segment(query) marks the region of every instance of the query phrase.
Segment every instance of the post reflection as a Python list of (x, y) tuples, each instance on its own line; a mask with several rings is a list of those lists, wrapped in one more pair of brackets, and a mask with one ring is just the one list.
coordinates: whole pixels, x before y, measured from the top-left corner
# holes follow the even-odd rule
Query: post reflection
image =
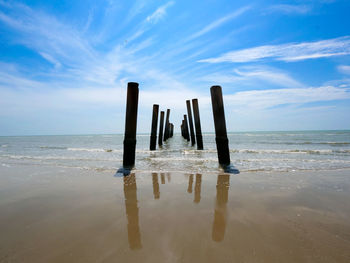
[(222, 174), (224, 175), (218, 175), (217, 183), (216, 190), (217, 188), (216, 196), (216, 200), (214, 218), (213, 226), (212, 231), (212, 240), (216, 241), (217, 242), (221, 242), (224, 238), (226, 226), (227, 212), (226, 208), (228, 200), (229, 183), (230, 179), (230, 175), (226, 174)]
[(201, 199), (201, 187), (202, 175), (200, 174), (196, 174), (195, 186), (194, 191), (194, 201), (195, 203), (199, 203)]
[(128, 232), (128, 240), (130, 249), (134, 250), (142, 248), (140, 231), (139, 224), (139, 210), (137, 202), (137, 190), (135, 174), (133, 174), (124, 177), (124, 193), (126, 213), (128, 222), (127, 228)]
[(158, 178), (158, 174), (156, 173), (152, 173), (152, 177), (153, 189), (154, 199), (159, 199), (160, 197), (159, 185)]
[(165, 184), (165, 174), (163, 173), (160, 174), (161, 178), (161, 184)]
[(190, 193), (192, 193), (193, 179), (193, 174), (190, 174), (189, 176), (189, 180), (187, 192)]

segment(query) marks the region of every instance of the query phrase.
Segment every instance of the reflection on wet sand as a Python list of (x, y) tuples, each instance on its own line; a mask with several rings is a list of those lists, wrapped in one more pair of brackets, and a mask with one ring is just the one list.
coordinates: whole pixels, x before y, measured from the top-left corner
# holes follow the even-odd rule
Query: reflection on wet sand
[(142, 248), (140, 231), (139, 224), (139, 214), (138, 216), (139, 211), (137, 202), (137, 191), (135, 174), (133, 174), (124, 177), (124, 189), (125, 205), (128, 223), (127, 230), (128, 228), (128, 235), (129, 247), (133, 250)]
[(226, 226), (227, 212), (226, 205), (227, 207), (230, 176), (231, 175), (225, 174), (221, 175), (218, 175), (217, 185), (216, 187), (217, 191), (216, 196), (216, 202), (215, 209), (213, 226), (212, 233), (212, 238), (214, 241), (221, 242), (224, 238)]
[(161, 183), (164, 184), (165, 184), (165, 174), (163, 173), (160, 174), (161, 178)]
[(199, 203), (201, 199), (201, 187), (202, 175), (200, 174), (196, 174), (196, 178), (194, 192), (194, 201), (195, 203)]
[(156, 173), (152, 173), (152, 177), (153, 189), (154, 199), (159, 199), (160, 197), (159, 185), (158, 178), (158, 174)]
[(189, 180), (187, 192), (190, 193), (192, 193), (193, 179), (193, 174), (190, 174), (189, 176)]

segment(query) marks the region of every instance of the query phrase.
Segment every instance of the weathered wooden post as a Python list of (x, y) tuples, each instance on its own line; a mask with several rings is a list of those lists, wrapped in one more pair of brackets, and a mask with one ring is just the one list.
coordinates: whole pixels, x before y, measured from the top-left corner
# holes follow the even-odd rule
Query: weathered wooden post
[(160, 119), (159, 134), (158, 140), (158, 144), (161, 146), (163, 142), (163, 133), (164, 117), (164, 111), (161, 111)]
[(199, 110), (198, 101), (198, 99), (192, 99), (192, 103), (193, 111), (195, 125), (197, 144), (197, 149), (199, 150), (203, 150), (203, 141), (201, 127)]
[(172, 122), (170, 126), (171, 128), (170, 137), (173, 137), (174, 131), (174, 126)]
[(187, 115), (184, 115), (184, 122), (185, 126), (184, 124), (185, 128), (185, 139), (187, 139), (187, 141), (190, 141), (189, 130), (188, 128)]
[(166, 119), (165, 124), (164, 137), (164, 141), (166, 141), (169, 137), (169, 121), (170, 113), (170, 109), (167, 109)]
[(150, 145), (150, 150), (156, 150), (156, 146), (157, 132), (158, 114), (159, 110), (159, 105), (155, 104), (153, 106), (152, 124), (151, 128)]
[(124, 142), (123, 159), (123, 167), (117, 170), (117, 174), (129, 175), (131, 170), (135, 163), (136, 138), (137, 120), (138, 103), (139, 87), (138, 89), (139, 84), (134, 82), (128, 82), (127, 95), (126, 112), (125, 125)]
[(195, 143), (195, 136), (192, 117), (191, 105), (190, 100), (186, 100), (187, 110), (188, 115), (188, 119), (190, 131), (191, 144), (194, 145)]
[(181, 134), (183, 138), (184, 136), (184, 120), (182, 120), (181, 127)]
[(219, 164), (224, 168), (225, 172), (232, 173), (239, 173), (239, 171), (233, 166), (230, 163), (229, 142), (227, 136), (224, 108), (221, 86), (212, 86), (210, 90), (211, 90), (211, 96), (213, 113), (215, 128), (216, 137), (216, 141), (218, 156)]

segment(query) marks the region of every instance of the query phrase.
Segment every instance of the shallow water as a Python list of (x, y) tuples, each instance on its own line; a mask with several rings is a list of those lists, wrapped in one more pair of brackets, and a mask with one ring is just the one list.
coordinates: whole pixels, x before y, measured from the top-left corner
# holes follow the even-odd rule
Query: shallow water
[[(229, 134), (231, 161), (240, 171), (286, 171), (309, 170), (328, 170), (350, 168), (350, 131), (308, 131), (306, 132), (257, 132), (233, 133)], [(38, 165), (42, 164), (63, 167), (72, 167), (90, 170), (117, 170), (122, 164), (123, 135), (82, 135), (80, 136), (35, 136), (13, 137), (0, 137), (0, 162), (2, 166), (9, 166), (19, 164)], [(153, 152), (149, 151), (149, 134), (138, 135), (137, 140), (136, 165), (136, 171), (193, 172), (219, 172), (214, 134), (207, 133), (203, 135), (204, 141), (204, 151), (199, 151), (177, 134), (166, 142), (163, 147)]]

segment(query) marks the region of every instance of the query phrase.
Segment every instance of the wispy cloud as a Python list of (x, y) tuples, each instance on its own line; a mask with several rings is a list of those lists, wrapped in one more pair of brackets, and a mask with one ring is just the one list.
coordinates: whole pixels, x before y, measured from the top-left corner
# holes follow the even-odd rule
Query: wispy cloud
[(277, 45), (267, 45), (251, 48), (228, 52), (215, 58), (211, 58), (199, 60), (199, 62), (215, 63), (228, 62), (233, 62), (238, 63), (255, 61), (268, 58), (290, 62), (312, 59), (345, 55), (350, 55), (350, 37), (348, 36), (343, 37), (331, 39), (312, 42), (292, 43)]
[(237, 85), (249, 85), (253, 87), (258, 85), (260, 86), (262, 82), (274, 85), (278, 87), (301, 88), (305, 87), (305, 85), (296, 80), (287, 73), (277, 69), (269, 67), (244, 67), (240, 68), (237, 68), (230, 72), (226, 73), (220, 73), (208, 74), (200, 79), (212, 83), (224, 84)]
[(329, 101), (345, 99), (350, 99), (350, 90), (342, 88), (330, 86), (325, 86), (323, 87), (316, 87), (293, 89), (282, 89), (260, 90), (246, 91), (238, 92), (232, 95), (225, 95), (225, 101), (229, 104), (241, 107), (261, 109), (266, 109), (280, 105), (289, 104), (302, 104), (314, 102)]
[(269, 13), (274, 12), (281, 14), (306, 14), (310, 12), (312, 8), (308, 5), (297, 5), (283, 4), (279, 4), (277, 5), (273, 5), (267, 8), (267, 12)]
[(168, 8), (174, 4), (174, 3), (172, 0), (164, 5), (157, 8), (155, 12), (150, 15), (146, 18), (146, 21), (152, 23), (156, 23), (162, 18), (166, 15), (167, 8)]
[(225, 16), (219, 19), (214, 21), (199, 31), (193, 34), (189, 39), (190, 40), (192, 40), (201, 36), (213, 30), (227, 22), (241, 15), (247, 11), (251, 8), (250, 6), (246, 6), (237, 10), (232, 13)]
[(348, 65), (340, 65), (339, 67), (338, 65), (338, 70), (342, 73), (346, 74), (350, 74), (350, 66)]

